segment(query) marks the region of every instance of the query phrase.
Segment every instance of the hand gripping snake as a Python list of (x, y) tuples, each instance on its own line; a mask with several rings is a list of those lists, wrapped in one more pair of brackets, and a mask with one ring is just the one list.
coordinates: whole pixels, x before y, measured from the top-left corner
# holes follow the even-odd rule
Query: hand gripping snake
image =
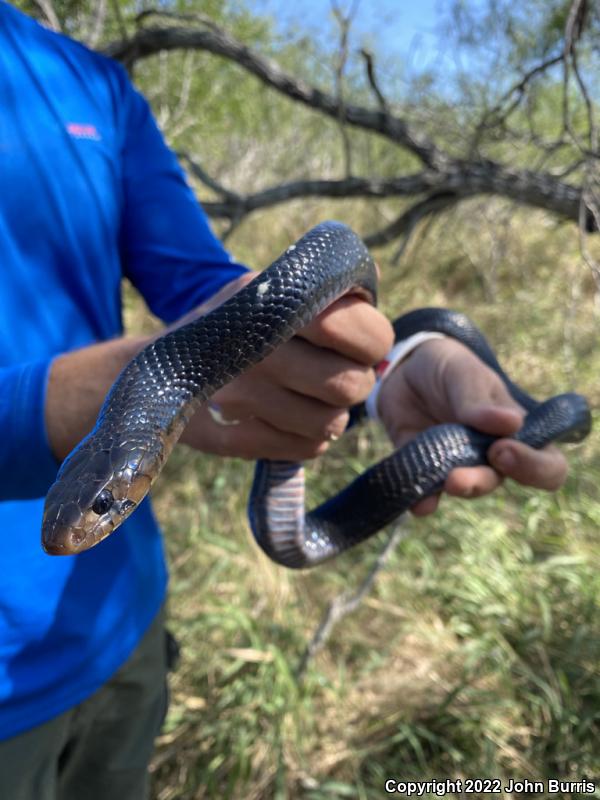
[[(312, 229), (242, 290), (212, 312), (153, 341), (126, 366), (107, 395), (95, 426), (63, 463), (46, 498), (42, 527), (42, 545), (49, 554), (74, 554), (87, 550), (112, 533), (134, 510), (147, 493), (196, 408), (220, 388), (288, 340), (337, 298), (351, 290), (376, 302), (376, 269), (363, 241), (344, 224), (329, 221)], [(383, 461), (367, 470), (338, 495), (307, 514), (304, 510), (304, 472), (298, 463), (259, 461), (249, 503), (250, 523), (257, 542), (272, 560), (291, 568), (314, 566), (365, 540), (423, 498), (440, 490), (453, 467), (486, 464), (486, 451), (495, 438), (456, 423), (430, 427)], [(587, 402), (578, 394), (563, 394), (539, 404), (506, 377), (484, 337), (465, 316), (440, 309), (419, 309), (394, 322), (397, 340), (420, 330), (440, 331), (466, 344), (501, 377), (514, 399), (529, 413), (515, 438), (537, 449), (553, 441), (580, 441), (590, 432), (591, 420)]]

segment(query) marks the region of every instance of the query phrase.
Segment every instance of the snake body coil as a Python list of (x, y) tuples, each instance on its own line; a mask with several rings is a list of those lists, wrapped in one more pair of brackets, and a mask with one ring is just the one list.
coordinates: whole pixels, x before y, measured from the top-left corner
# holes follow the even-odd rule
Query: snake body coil
[[(213, 312), (160, 338), (144, 349), (122, 372), (106, 398), (94, 429), (65, 460), (46, 498), (42, 528), (42, 544), (49, 554), (74, 554), (92, 547), (111, 533), (130, 515), (150, 488), (195, 409), (222, 386), (269, 354), (345, 292), (353, 288), (375, 300), (376, 275), (374, 265), (362, 241), (346, 226), (332, 222), (316, 226), (251, 283)], [(303, 471), (299, 465), (282, 462), (258, 462), (250, 503), (251, 526), (257, 542), (276, 562), (291, 567), (307, 567), (323, 562), (368, 537), (430, 493), (439, 490), (452, 468), (485, 463), (485, 454), (493, 438), (459, 425), (445, 425), (430, 429), (368, 471), (337, 496), (305, 516)], [(530, 412), (517, 438), (537, 448), (551, 441), (578, 441), (590, 431), (590, 416), (586, 401), (578, 395), (563, 395), (539, 405), (505, 376), (484, 338), (465, 317), (438, 309), (421, 309), (395, 322), (397, 339), (419, 330), (439, 330), (464, 342), (502, 377), (515, 399)]]
[(196, 407), (222, 386), (259, 361), (292, 336), (347, 290), (356, 288), (375, 300), (377, 271), (363, 242), (345, 224), (330, 222), (315, 227), (242, 290), (214, 311), (152, 342), (123, 370), (104, 402), (94, 429), (64, 461), (46, 499), (42, 527), (42, 545), (51, 554), (74, 554), (87, 549), (108, 536), (131, 513), (147, 493)]
[[(373, 535), (425, 497), (440, 491), (452, 469), (487, 464), (486, 452), (496, 438), (459, 424), (443, 424), (426, 429), (404, 446), (366, 471), (337, 495), (305, 515), (304, 510), (304, 472), (301, 465), (291, 462), (258, 461), (249, 504), (249, 517), (255, 539), (268, 556), (279, 564), (292, 568), (307, 568), (323, 563)], [(556, 396), (540, 404), (510, 380), (502, 369), (484, 336), (465, 315), (440, 308), (424, 308), (409, 313), (393, 322), (397, 342), (423, 330), (440, 332), (465, 344), (502, 378), (512, 397), (528, 412), (523, 425), (513, 438), (537, 449), (553, 442), (580, 442), (590, 431), (591, 419), (587, 401), (581, 395), (570, 393)]]

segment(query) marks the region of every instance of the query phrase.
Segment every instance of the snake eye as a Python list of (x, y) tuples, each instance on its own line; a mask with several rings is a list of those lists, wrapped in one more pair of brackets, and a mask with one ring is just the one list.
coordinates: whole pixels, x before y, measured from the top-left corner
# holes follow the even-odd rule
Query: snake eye
[(100, 516), (106, 513), (112, 506), (114, 502), (114, 498), (110, 490), (104, 488), (96, 498), (91, 509), (94, 513)]

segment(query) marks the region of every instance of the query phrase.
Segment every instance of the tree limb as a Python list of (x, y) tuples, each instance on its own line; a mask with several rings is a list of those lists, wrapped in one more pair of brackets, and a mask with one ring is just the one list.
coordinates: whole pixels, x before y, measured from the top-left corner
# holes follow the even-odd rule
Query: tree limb
[(426, 199), (421, 200), (384, 230), (367, 237), (371, 246), (379, 246), (402, 234), (427, 214), (436, 213), (462, 199), (478, 194), (497, 194), (520, 203), (549, 210), (566, 219), (578, 222), (581, 197), (581, 188), (560, 180), (550, 173), (511, 169), (491, 161), (472, 162), (455, 160), (451, 168), (444, 172), (429, 170), (389, 179), (354, 177), (337, 180), (302, 180), (276, 185), (252, 194), (243, 195), (230, 191), (212, 179), (201, 166), (187, 155), (182, 155), (193, 174), (223, 198), (217, 201), (203, 200), (203, 206), (210, 216), (237, 220), (254, 211), (297, 199), (312, 197), (345, 198), (352, 197), (375, 198), (404, 197), (427, 194)]
[(350, 10), (346, 14), (335, 0), (331, 0), (331, 8), (339, 28), (340, 40), (335, 70), (335, 94), (338, 105), (338, 123), (343, 147), (346, 177), (350, 177), (352, 173), (352, 152), (351, 141), (345, 126), (345, 99), (344, 84), (345, 72), (348, 56), (349, 35), (353, 18), (358, 8), (359, 0), (353, 0)]
[(107, 0), (98, 0), (92, 24), (91, 23), (89, 37), (87, 37), (88, 45), (89, 47), (94, 48), (98, 45), (103, 33), (108, 7)]
[[(277, 185), (251, 194), (241, 195), (227, 189), (216, 182), (185, 153), (184, 158), (193, 174), (219, 196), (219, 200), (207, 200), (203, 206), (211, 216), (230, 220), (230, 232), (249, 212), (304, 197), (398, 197), (414, 195), (422, 197), (386, 228), (367, 237), (372, 245), (384, 243), (411, 230), (421, 217), (436, 213), (463, 198), (479, 194), (496, 194), (520, 203), (545, 209), (575, 222), (579, 221), (583, 187), (571, 184), (548, 172), (511, 168), (493, 160), (452, 158), (404, 119), (391, 113), (375, 80), (371, 61), (364, 53), (371, 86), (378, 99), (379, 109), (374, 109), (349, 103), (285, 72), (274, 62), (256, 53), (221, 29), (210, 20), (194, 17), (205, 28), (185, 28), (175, 25), (163, 28), (142, 27), (129, 40), (112, 43), (104, 52), (128, 64), (159, 52), (182, 48), (205, 50), (233, 61), (265, 83), (291, 99), (322, 112), (337, 121), (377, 133), (413, 153), (425, 166), (421, 172), (389, 179), (347, 177), (342, 180), (303, 180)], [(498, 105), (489, 113), (495, 113), (516, 93), (519, 97), (534, 77), (574, 52), (567, 46), (562, 56), (549, 58), (529, 70), (505, 94)], [(596, 230), (596, 217), (590, 212), (586, 219), (586, 230)], [(573, 38), (580, 36), (580, 28), (573, 23)], [(584, 0), (573, 0), (573, 7), (581, 8)], [(145, 19), (150, 15), (143, 13), (140, 19)]]
[(52, 0), (34, 0), (34, 5), (36, 5), (42, 14), (47, 24), (52, 30), (60, 32), (62, 27), (53, 5)]
[(381, 113), (389, 114), (388, 104), (384, 95), (379, 86), (375, 73), (374, 57), (372, 53), (363, 48), (360, 53), (364, 61), (368, 80), (370, 86), (377, 99)]
[[(188, 169), (194, 177), (198, 178), (202, 183), (219, 195), (225, 200), (234, 205), (244, 206), (244, 196), (227, 189), (207, 173), (202, 166), (185, 151), (176, 151), (177, 157), (185, 163)], [(229, 216), (227, 213), (221, 216)]]
[(440, 212), (453, 205), (460, 199), (465, 196), (450, 192), (439, 192), (429, 196), (413, 205), (408, 209), (400, 214), (398, 218), (381, 230), (364, 237), (365, 244), (369, 247), (379, 247), (387, 244), (403, 235), (409, 237), (420, 220), (427, 216)]
[(438, 169), (444, 168), (448, 157), (425, 136), (419, 133), (403, 119), (390, 113), (347, 103), (342, 104), (332, 95), (288, 74), (273, 61), (260, 55), (215, 26), (209, 30), (186, 28), (173, 26), (163, 28), (151, 27), (139, 29), (131, 38), (110, 44), (103, 50), (106, 54), (121, 61), (129, 68), (136, 61), (153, 55), (161, 51), (185, 48), (204, 50), (234, 61), (268, 85), (296, 101), (318, 110), (336, 120), (343, 119), (347, 124), (378, 133), (412, 152), (424, 165)]
[[(510, 87), (500, 99), (497, 104), (487, 111), (477, 127), (478, 131), (490, 125), (490, 119), (495, 125), (500, 118), (505, 119), (516, 108), (523, 96), (527, 87), (533, 78), (544, 73), (550, 68), (562, 62), (564, 58), (564, 53), (549, 58), (535, 65), (529, 70), (514, 84)], [(515, 93), (517, 96), (506, 110), (502, 110), (507, 102)]]

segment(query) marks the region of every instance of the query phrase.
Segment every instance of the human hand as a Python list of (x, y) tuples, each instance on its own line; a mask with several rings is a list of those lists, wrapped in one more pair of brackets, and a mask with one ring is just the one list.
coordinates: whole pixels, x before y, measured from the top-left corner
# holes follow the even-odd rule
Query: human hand
[[(422, 430), (433, 425), (455, 422), (467, 425), (498, 437), (508, 437), (520, 428), (525, 412), (511, 397), (499, 376), (466, 347), (452, 338), (427, 341), (418, 346), (388, 377), (381, 388), (378, 403), (379, 415), (395, 447), (400, 447)], [(466, 498), (481, 496), (494, 490), (506, 476), (522, 484), (553, 491), (561, 486), (567, 476), (567, 461), (554, 445), (538, 451), (509, 438), (500, 438), (489, 447), (487, 455), (492, 467), (457, 468), (450, 473), (443, 489), (449, 494)], [(439, 495), (426, 498), (413, 507), (412, 512), (419, 516), (434, 512), (439, 502)]]
[[(387, 319), (361, 297), (349, 293), (334, 303), (290, 341), (278, 348), (274, 353), (220, 390), (211, 398), (224, 420), (237, 420), (238, 424), (218, 425), (205, 406), (198, 410), (183, 433), (182, 441), (201, 451), (250, 459), (263, 458), (299, 461), (322, 454), (332, 441), (344, 432), (348, 419), (348, 407), (364, 401), (374, 385), (373, 366), (383, 358), (393, 344), (393, 331)], [(195, 313), (186, 316), (182, 323), (213, 308), (252, 279), (254, 273), (237, 280)]]

